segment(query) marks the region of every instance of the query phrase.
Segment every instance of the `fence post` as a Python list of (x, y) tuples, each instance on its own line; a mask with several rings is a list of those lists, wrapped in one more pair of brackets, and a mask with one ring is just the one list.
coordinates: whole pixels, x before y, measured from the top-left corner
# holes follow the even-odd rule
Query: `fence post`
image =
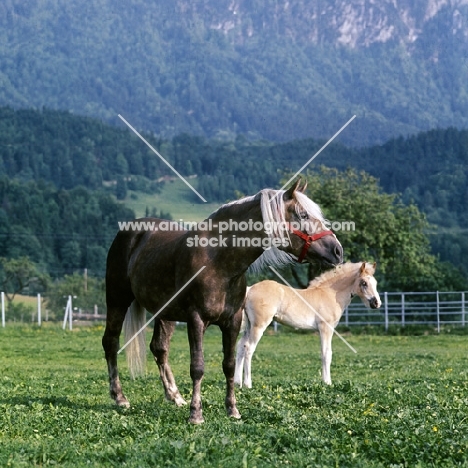
[(68, 316), (69, 304), (70, 300), (70, 296), (68, 296), (67, 303), (65, 310), (63, 325), (63, 330), (65, 330), (66, 326), (66, 324)]
[(405, 325), (405, 297), (404, 293), (401, 293), (401, 309), (402, 313), (401, 318), (401, 326), (404, 327)]
[(71, 332), (72, 328), (73, 312), (72, 300), (72, 296), (70, 294), (69, 299), (70, 303), (69, 314), (69, 329)]
[(5, 297), (4, 292), (1, 292), (1, 306), (2, 322), (2, 326), (4, 329), (5, 325)]
[(384, 309), (385, 327), (385, 331), (388, 331), (389, 320), (388, 315), (388, 294), (385, 290), (384, 295)]
[(462, 315), (462, 326), (465, 326), (465, 292), (463, 292), (461, 293), (461, 297)]
[(439, 291), (436, 291), (436, 304), (437, 322), (437, 330), (439, 334), (440, 332), (440, 310), (439, 295)]
[(37, 295), (37, 306), (38, 322), (38, 326), (41, 326), (41, 296), (39, 292)]
[(68, 297), (67, 304), (65, 312), (64, 320), (63, 325), (63, 329), (67, 328), (66, 327), (67, 317), (69, 320), (69, 329), (72, 330), (72, 297), (70, 294)]
[(346, 307), (345, 310), (345, 326), (349, 326), (349, 322), (348, 307)]

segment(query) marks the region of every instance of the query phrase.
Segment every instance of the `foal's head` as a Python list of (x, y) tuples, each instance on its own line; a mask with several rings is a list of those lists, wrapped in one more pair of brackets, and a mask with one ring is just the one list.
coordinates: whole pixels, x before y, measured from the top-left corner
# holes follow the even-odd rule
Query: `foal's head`
[(379, 294), (377, 290), (377, 282), (373, 275), (374, 275), (376, 267), (376, 263), (372, 264), (363, 262), (359, 269), (359, 273), (354, 285), (353, 293), (359, 296), (367, 308), (377, 309), (381, 306), (381, 302)]

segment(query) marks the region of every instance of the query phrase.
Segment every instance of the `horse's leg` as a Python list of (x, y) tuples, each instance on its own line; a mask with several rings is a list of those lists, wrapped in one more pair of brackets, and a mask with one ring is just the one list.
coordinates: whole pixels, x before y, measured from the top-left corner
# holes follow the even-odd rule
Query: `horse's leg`
[(320, 338), (321, 342), (321, 348), (322, 370), (322, 379), (326, 384), (331, 385), (331, 378), (330, 369), (332, 358), (332, 345), (333, 329), (322, 321), (319, 325)]
[(236, 342), (242, 319), (242, 309), (235, 314), (231, 318), (228, 322), (219, 325), (222, 332), (223, 352), (223, 370), (226, 380), (226, 392), (225, 405), (228, 416), (232, 417), (239, 420), (241, 417), (236, 405), (236, 400), (234, 390), (234, 375), (236, 366), (235, 357), (235, 352)]
[(192, 398), (190, 406), (190, 413), (189, 422), (195, 424), (199, 424), (204, 422), (202, 413), (201, 390), (201, 384), (204, 374), (203, 336), (206, 329), (206, 325), (197, 313), (192, 313), (187, 322), (187, 329), (190, 348), (191, 361), (190, 364), (190, 374), (193, 384), (193, 389)]
[(261, 338), (269, 323), (265, 322), (266, 323), (257, 323), (252, 325), (248, 339), (244, 346), (245, 353), (244, 370), (244, 385), (248, 388), (252, 388), (251, 365), (252, 357)]
[(154, 356), (154, 358), (158, 366), (161, 380), (163, 384), (166, 399), (173, 402), (178, 406), (182, 406), (186, 404), (178, 389), (171, 369), (168, 360), (170, 340), (175, 328), (175, 322), (161, 320), (157, 318), (155, 320), (153, 336), (150, 344), (150, 348)]
[(130, 403), (124, 395), (122, 389), (119, 377), (117, 362), (117, 354), (119, 347), (119, 338), (122, 328), (123, 323), (128, 307), (132, 301), (127, 305), (125, 301), (122, 306), (108, 306), (105, 331), (102, 340), (102, 345), (104, 349), (108, 368), (110, 392), (110, 396), (114, 399), (117, 405), (125, 407), (129, 407)]

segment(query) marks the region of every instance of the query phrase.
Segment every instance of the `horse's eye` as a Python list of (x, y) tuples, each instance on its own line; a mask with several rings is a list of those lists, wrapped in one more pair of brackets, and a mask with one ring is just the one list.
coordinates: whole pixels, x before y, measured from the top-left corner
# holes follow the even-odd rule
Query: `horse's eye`
[(307, 213), (300, 213), (299, 215), (300, 219), (308, 219), (308, 217)]
[(367, 282), (364, 280), (362, 280), (360, 284), (362, 288), (368, 287), (367, 286)]

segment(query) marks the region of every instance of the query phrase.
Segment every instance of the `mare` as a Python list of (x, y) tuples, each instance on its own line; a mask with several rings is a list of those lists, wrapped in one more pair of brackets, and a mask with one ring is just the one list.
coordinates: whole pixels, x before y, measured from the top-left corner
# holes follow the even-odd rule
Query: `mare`
[(332, 357), (331, 343), (334, 330), (347, 306), (355, 295), (359, 296), (366, 307), (374, 309), (379, 308), (381, 304), (374, 275), (376, 264), (348, 262), (324, 273), (310, 282), (307, 289), (297, 290), (270, 280), (259, 282), (248, 289), (244, 309), (243, 325), (244, 331), (237, 345), (235, 383), (241, 386), (244, 372), (244, 385), (248, 388), (252, 388), (251, 367), (252, 356), (265, 330), (272, 320), (299, 329), (319, 329), (321, 343), (322, 379), (327, 384), (331, 384), (330, 368)]
[[(146, 310), (154, 316), (154, 329), (150, 347), (159, 370), (166, 398), (179, 406), (186, 404), (177, 387), (168, 359), (170, 339), (174, 331), (176, 321), (186, 322), (190, 351), (190, 374), (193, 384), (189, 423), (202, 423), (201, 383), (204, 373), (203, 340), (204, 332), (209, 325), (216, 324), (222, 332), (223, 360), (222, 365), (226, 380), (225, 406), (229, 417), (240, 418), (234, 392), (235, 347), (242, 319), (242, 308), (246, 292), (245, 271), (256, 261), (272, 261), (278, 264), (296, 261), (300, 256), (309, 262), (317, 262), (327, 267), (342, 263), (342, 246), (332, 232), (326, 230), (325, 221), (319, 207), (303, 193), (299, 179), (289, 190), (264, 189), (255, 195), (223, 205), (203, 222), (188, 229), (170, 223), (173, 229), (167, 229), (168, 221), (149, 218), (140, 219), (140, 228), (119, 231), (108, 252), (106, 278), (107, 320), (102, 342), (107, 363), (111, 396), (119, 406), (130, 407), (129, 402), (122, 391), (117, 362), (120, 335), (125, 321), (127, 357), (131, 374), (143, 372), (146, 359), (145, 333), (137, 333), (144, 328)], [(302, 226), (305, 219), (316, 229), (312, 232), (280, 229), (293, 223)], [(142, 229), (142, 221), (152, 228)], [(244, 240), (240, 243), (239, 232)], [(136, 338), (128, 344), (131, 337)]]

